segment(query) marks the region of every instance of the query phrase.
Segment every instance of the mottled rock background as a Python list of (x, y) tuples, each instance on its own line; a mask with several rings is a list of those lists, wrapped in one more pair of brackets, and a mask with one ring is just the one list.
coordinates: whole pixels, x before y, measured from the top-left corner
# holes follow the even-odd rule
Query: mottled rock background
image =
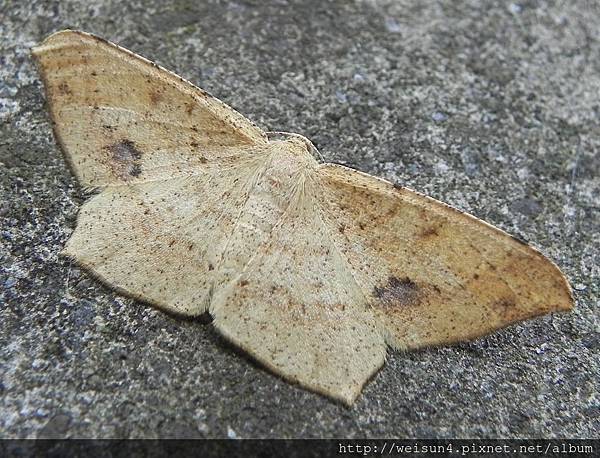
[[(0, 6), (0, 437), (8, 437), (459, 437), (598, 437), (600, 405), (599, 385), (600, 135), (600, 7), (598, 1), (331, 1), (131, 1), (1, 1)], [(53, 31), (75, 28), (93, 32), (157, 61), (226, 101), (266, 129), (298, 132), (312, 138), (326, 160), (344, 163), (417, 189), (474, 214), (530, 242), (561, 266), (576, 291), (576, 311), (529, 321), (468, 344), (404, 354), (390, 353), (388, 364), (370, 382), (354, 407), (348, 409), (278, 379), (235, 351), (206, 322), (181, 320), (115, 294), (57, 255), (74, 226), (77, 209), (85, 197), (71, 175), (52, 136), (41, 84), (28, 50)]]

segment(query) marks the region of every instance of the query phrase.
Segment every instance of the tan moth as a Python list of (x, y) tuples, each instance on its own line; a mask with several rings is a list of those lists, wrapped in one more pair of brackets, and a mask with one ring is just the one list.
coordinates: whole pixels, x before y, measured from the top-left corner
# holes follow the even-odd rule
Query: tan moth
[(84, 32), (64, 31), (53, 34), (33, 50), (43, 77), (56, 137), (80, 185), (101, 190), (82, 206), (75, 229), (63, 252), (116, 291), (169, 311), (192, 317), (209, 311), (214, 325), (225, 337), (275, 373), (304, 387), (351, 405), (368, 379), (384, 364), (388, 346), (403, 350), (470, 340), (516, 322), (553, 311), (570, 310), (574, 304), (569, 284), (556, 266), (536, 250), (487, 223), (426, 196), (350, 168), (315, 161), (310, 141), (296, 134), (282, 134), (275, 140), (228, 106), (178, 76), (133, 53)]

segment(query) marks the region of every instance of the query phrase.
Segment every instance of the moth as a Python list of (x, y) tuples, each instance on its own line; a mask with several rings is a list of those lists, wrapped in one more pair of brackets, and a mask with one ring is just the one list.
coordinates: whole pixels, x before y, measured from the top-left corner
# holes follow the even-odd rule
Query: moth
[(407, 350), (471, 340), (511, 324), (546, 313), (573, 309), (573, 298), (569, 284), (557, 266), (533, 248), (485, 222), (427, 196), (348, 167), (316, 161), (312, 142), (299, 134), (265, 132), (236, 111), (184, 79), (131, 52), (88, 33), (67, 30), (53, 34), (32, 50), (41, 72), (56, 138), (81, 186), (100, 191), (83, 205), (63, 253), (115, 291), (185, 317), (211, 313), (214, 325), (223, 336), (273, 372), (302, 387), (351, 405), (371, 376), (385, 363), (387, 348)]

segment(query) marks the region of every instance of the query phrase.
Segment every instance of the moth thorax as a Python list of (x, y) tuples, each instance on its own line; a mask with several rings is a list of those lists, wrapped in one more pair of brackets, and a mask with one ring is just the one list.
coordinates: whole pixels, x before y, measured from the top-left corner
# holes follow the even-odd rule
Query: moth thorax
[(287, 139), (272, 141), (269, 144), (271, 151), (273, 161), (277, 166), (291, 170), (298, 170), (314, 169), (318, 164), (316, 160), (311, 153), (309, 149), (310, 142), (306, 143), (301, 138), (289, 137)]

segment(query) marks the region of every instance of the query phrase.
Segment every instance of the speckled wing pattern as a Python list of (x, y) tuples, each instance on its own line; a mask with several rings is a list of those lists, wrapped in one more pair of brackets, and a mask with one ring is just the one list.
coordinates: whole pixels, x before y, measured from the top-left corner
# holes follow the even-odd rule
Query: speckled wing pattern
[(83, 32), (63, 31), (50, 36), (34, 50), (45, 84), (55, 135), (81, 185), (101, 190), (83, 205), (64, 253), (113, 289), (171, 312), (192, 316), (209, 311), (219, 332), (275, 373), (306, 388), (352, 405), (368, 379), (384, 364), (387, 347), (407, 349), (469, 340), (524, 319), (574, 306), (570, 287), (557, 267), (540, 253), (498, 229), (431, 198), (343, 166), (318, 163), (311, 154), (312, 144), (295, 133), (274, 141), (243, 116), (185, 80), (120, 47)]
[(339, 165), (325, 164), (320, 167), (320, 178), (324, 184), (323, 213), (329, 227), (338, 227), (336, 240), (357, 283), (370, 299), (371, 308), (384, 328), (388, 345), (401, 350), (470, 340), (521, 320), (558, 310), (571, 310), (573, 302), (570, 286), (558, 268), (540, 253), (525, 243), (478, 219), (436, 200), (369, 175)]

